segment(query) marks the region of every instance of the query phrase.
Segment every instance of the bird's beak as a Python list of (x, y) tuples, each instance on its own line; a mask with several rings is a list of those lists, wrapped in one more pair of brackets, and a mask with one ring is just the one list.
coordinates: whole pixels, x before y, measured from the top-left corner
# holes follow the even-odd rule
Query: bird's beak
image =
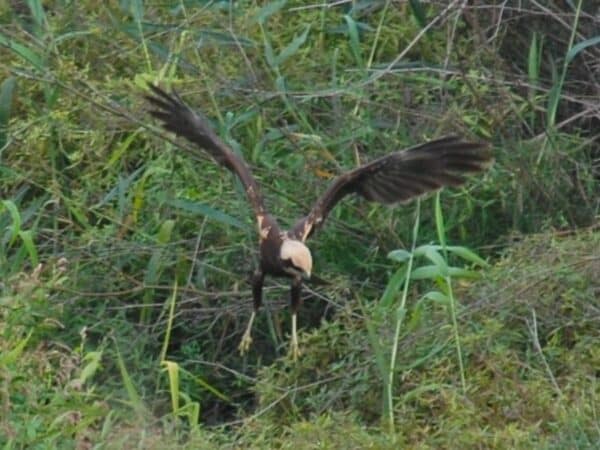
[(309, 280), (311, 276), (311, 273), (309, 272), (303, 272), (302, 277), (305, 280)]

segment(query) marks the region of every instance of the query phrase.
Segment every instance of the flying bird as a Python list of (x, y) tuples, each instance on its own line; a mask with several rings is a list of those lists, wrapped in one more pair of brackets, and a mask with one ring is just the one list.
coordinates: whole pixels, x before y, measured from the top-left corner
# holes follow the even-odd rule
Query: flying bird
[(148, 85), (154, 94), (145, 96), (154, 108), (149, 113), (162, 122), (163, 127), (204, 149), (217, 163), (237, 175), (244, 188), (255, 215), (258, 230), (260, 262), (251, 279), (254, 308), (239, 346), (240, 354), (248, 351), (252, 341), (251, 335), (252, 325), (262, 301), (263, 282), (266, 275), (291, 278), (291, 290), (292, 332), (290, 350), (293, 359), (297, 359), (299, 352), (297, 333), (297, 314), (301, 299), (302, 280), (310, 278), (313, 266), (312, 255), (305, 243), (322, 225), (330, 212), (340, 200), (351, 194), (355, 194), (367, 200), (387, 205), (406, 202), (411, 199), (446, 186), (459, 186), (465, 182), (465, 175), (484, 171), (492, 163), (492, 155), (486, 143), (465, 141), (455, 136), (448, 136), (406, 149), (388, 154), (338, 176), (315, 203), (309, 213), (297, 221), (290, 230), (282, 230), (275, 219), (267, 211), (256, 180), (244, 160), (220, 139), (205, 119), (186, 105), (176, 92), (169, 94), (157, 86)]

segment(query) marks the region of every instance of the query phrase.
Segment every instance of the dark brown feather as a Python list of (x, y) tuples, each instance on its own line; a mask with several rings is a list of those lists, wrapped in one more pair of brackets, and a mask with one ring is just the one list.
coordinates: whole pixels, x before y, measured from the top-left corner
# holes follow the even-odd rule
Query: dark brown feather
[(241, 181), (256, 215), (260, 233), (264, 221), (265, 211), (264, 202), (257, 184), (249, 169), (242, 158), (232, 151), (216, 134), (205, 119), (188, 107), (176, 93), (168, 94), (159, 87), (149, 84), (154, 96), (147, 95), (146, 98), (156, 109), (150, 111), (151, 115), (163, 122), (164, 128), (178, 135), (183, 137), (207, 151), (214, 160), (236, 174)]
[(340, 200), (347, 195), (355, 193), (370, 201), (386, 204), (400, 203), (447, 186), (459, 186), (465, 182), (464, 175), (483, 171), (492, 163), (492, 156), (487, 144), (461, 141), (459, 137), (449, 136), (382, 157), (344, 174), (337, 178), (317, 201), (309, 214), (297, 222), (290, 233), (296, 238), (305, 241), (324, 221), (329, 213)]

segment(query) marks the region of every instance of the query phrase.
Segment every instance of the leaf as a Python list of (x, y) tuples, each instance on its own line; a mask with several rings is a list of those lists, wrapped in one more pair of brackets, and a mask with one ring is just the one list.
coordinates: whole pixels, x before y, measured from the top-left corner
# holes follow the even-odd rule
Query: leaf
[(167, 326), (164, 334), (165, 334), (161, 351), (160, 358), (161, 362), (166, 360), (167, 351), (169, 346), (173, 323), (175, 306), (177, 297), (178, 284), (176, 279), (175, 281), (172, 294), (169, 300), (169, 314), (167, 320)]
[(41, 56), (32, 50), (25, 46), (5, 36), (4, 34), (0, 33), (0, 46), (4, 46), (11, 50), (19, 56), (28, 62), (36, 68), (36, 69), (43, 70), (45, 65)]
[(444, 275), (440, 272), (440, 268), (436, 265), (428, 265), (419, 267), (412, 271), (411, 275), (411, 279), (415, 280), (424, 279), (429, 279), (433, 280), (439, 277), (441, 277)]
[(264, 41), (265, 54), (265, 58), (267, 62), (267, 63), (273, 70), (277, 67), (276, 63), (276, 59), (271, 45), (265, 33), (263, 41)]
[(170, 240), (173, 228), (175, 224), (175, 220), (169, 219), (163, 222), (156, 237), (158, 243), (163, 245), (168, 243)]
[(528, 61), (528, 73), (529, 83), (535, 86), (538, 83), (540, 70), (539, 59), (539, 52), (538, 33), (534, 32), (532, 38), (529, 50)]
[(568, 64), (582, 51), (588, 47), (595, 45), (600, 44), (600, 35), (592, 38), (587, 39), (575, 45), (569, 50), (567, 54), (565, 63)]
[(435, 265), (439, 267), (440, 271), (445, 274), (447, 272), (448, 266), (444, 258), (435, 248), (429, 247), (425, 252), (425, 257), (435, 264)]
[(406, 278), (406, 267), (402, 267), (397, 270), (388, 282), (384, 292), (381, 297), (380, 302), (379, 302), (382, 307), (386, 308), (391, 306), (395, 297)]
[(427, 18), (422, 4), (420, 0), (409, 0), (410, 7), (414, 17), (417, 22), (421, 28), (425, 27), (427, 23)]
[(179, 398), (180, 392), (179, 385), (179, 366), (176, 362), (168, 361), (163, 361), (162, 364), (166, 367), (168, 375), (170, 391), (172, 406), (173, 413), (176, 414), (179, 410)]
[(278, 66), (284, 63), (288, 59), (292, 56), (297, 53), (300, 48), (305, 42), (311, 27), (310, 23), (306, 27), (303, 33), (298, 36), (295, 36), (291, 43), (283, 49), (275, 59), (275, 65)]
[(446, 247), (446, 243), (445, 228), (442, 210), (441, 203), (441, 195), (439, 190), (435, 197), (435, 216), (436, 226), (438, 237), (439, 242), (441, 243), (442, 247)]
[(448, 275), (454, 278), (458, 278), (477, 279), (481, 277), (481, 275), (479, 272), (458, 267), (448, 267)]
[(146, 411), (142, 401), (128, 372), (121, 355), (117, 346), (117, 364), (119, 368), (123, 381), (131, 403), (135, 410), (140, 416), (144, 416)]
[(364, 67), (362, 56), (362, 49), (361, 51), (359, 36), (357, 24), (351, 16), (346, 14), (344, 18), (347, 24), (350, 41), (350, 47), (356, 62), (359, 67)]
[(449, 253), (455, 254), (463, 259), (479, 265), (485, 267), (489, 266), (489, 263), (483, 259), (475, 253), (469, 249), (465, 247), (461, 246), (447, 246), (446, 249)]
[(19, 359), (25, 347), (29, 341), (33, 333), (33, 328), (25, 338), (21, 339), (14, 348), (7, 352), (0, 353), (0, 366), (4, 366), (13, 363)]
[(21, 217), (19, 213), (18, 209), (14, 202), (10, 200), (3, 200), (1, 204), (6, 209), (7, 209), (11, 217), (12, 221), (10, 244), (12, 245), (18, 236), (21, 229)]
[(227, 402), (232, 403), (232, 400), (227, 395), (223, 393), (219, 390), (211, 385), (200, 377), (189, 372), (188, 373), (199, 386), (210, 392), (217, 397)]
[[(451, 253), (463, 259), (479, 265), (485, 267), (490, 265), (484, 260), (468, 248), (460, 246), (446, 246), (445, 249), (448, 253)], [(438, 252), (444, 249), (441, 245), (426, 244), (428, 245), (423, 245), (415, 249), (414, 253), (415, 257), (423, 256), (427, 256), (427, 252), (435, 251)]]
[(100, 366), (102, 355), (102, 351), (91, 351), (86, 354), (83, 359), (88, 362), (83, 368), (78, 378), (82, 385), (83, 384), (94, 375)]
[(240, 221), (229, 215), (219, 210), (217, 210), (206, 204), (185, 199), (176, 199), (170, 204), (176, 208), (184, 210), (192, 213), (201, 215), (213, 220), (241, 229), (247, 228)]
[(38, 252), (37, 254), (37, 249), (33, 241), (32, 232), (31, 230), (23, 230), (18, 233), (29, 256), (32, 267), (37, 267), (39, 263)]
[(450, 303), (450, 299), (446, 295), (441, 292), (437, 291), (431, 291), (426, 293), (423, 297), (426, 299), (431, 300), (437, 303), (440, 303), (446, 305)]
[(134, 139), (135, 139), (142, 129), (143, 128), (138, 128), (119, 144), (116, 148), (112, 153), (107, 163), (106, 162), (107, 167), (113, 166), (117, 161), (121, 159), (122, 155), (127, 151)]
[(27, 0), (27, 3), (31, 12), (31, 15), (34, 21), (38, 28), (38, 37), (42, 36), (41, 35), (41, 31), (45, 25), (46, 17), (44, 9), (41, 0)]
[(388, 258), (394, 260), (394, 261), (402, 263), (406, 261), (411, 258), (411, 254), (409, 251), (402, 249), (396, 249), (398, 250), (391, 251), (387, 256)]
[(16, 77), (7, 77), (0, 86), (0, 150), (3, 148), (8, 140), (8, 126), (11, 113), (13, 96), (16, 84)]
[(277, 12), (283, 8), (287, 2), (287, 0), (282, 0), (269, 3), (265, 6), (261, 8), (255, 17), (254, 20), (262, 25), (269, 17)]

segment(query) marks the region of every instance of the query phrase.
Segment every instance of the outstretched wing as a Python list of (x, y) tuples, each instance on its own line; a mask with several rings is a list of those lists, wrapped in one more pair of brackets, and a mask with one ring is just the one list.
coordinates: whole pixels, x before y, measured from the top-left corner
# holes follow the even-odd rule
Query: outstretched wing
[(177, 93), (168, 94), (157, 86), (148, 84), (155, 96), (146, 95), (146, 99), (157, 109), (149, 111), (151, 115), (162, 121), (165, 128), (170, 131), (189, 140), (208, 152), (213, 159), (237, 175), (242, 182), (257, 219), (260, 231), (263, 220), (266, 213), (263, 200), (256, 181), (242, 158), (233, 152), (215, 133), (205, 119), (196, 113), (184, 103)]
[(326, 191), (318, 200), (308, 215), (298, 221), (292, 229), (291, 234), (297, 239), (304, 241), (322, 224), (333, 207), (345, 196), (354, 193), (359, 195), (367, 200), (389, 205), (407, 201), (413, 198), (446, 186), (458, 186), (465, 182), (464, 175), (485, 170), (492, 163), (492, 156), (486, 143), (463, 142), (459, 137), (449, 136), (384, 156), (336, 178)]

